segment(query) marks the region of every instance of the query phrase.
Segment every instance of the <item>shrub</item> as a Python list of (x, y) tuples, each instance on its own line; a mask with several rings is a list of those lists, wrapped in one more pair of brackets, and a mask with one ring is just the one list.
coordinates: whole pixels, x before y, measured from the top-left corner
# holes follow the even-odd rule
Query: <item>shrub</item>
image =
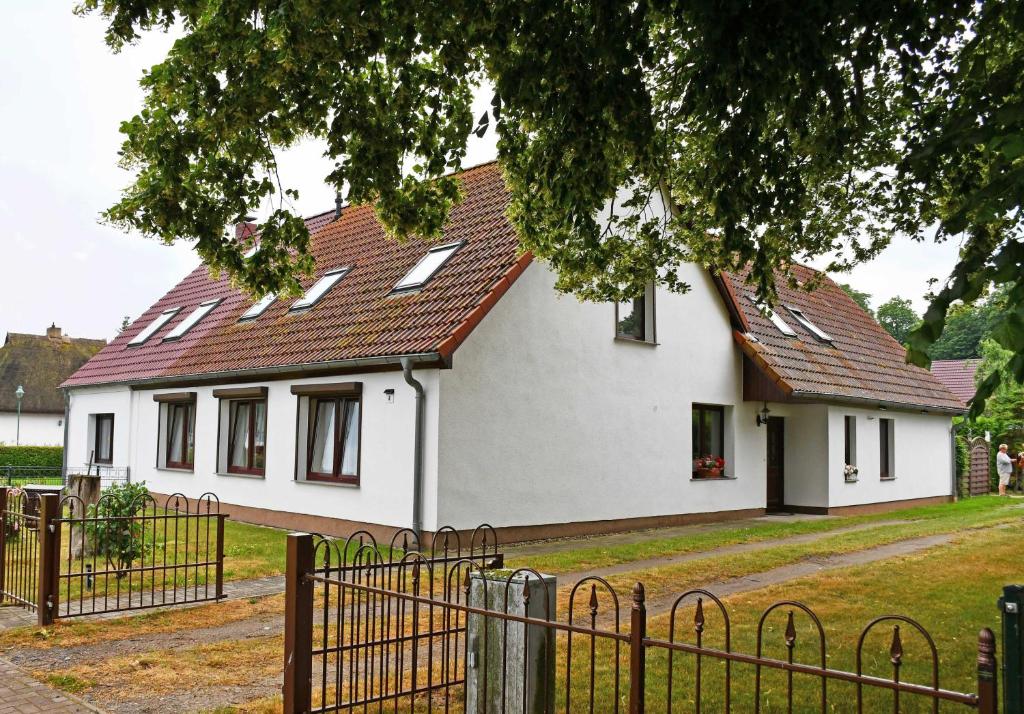
[(144, 541), (141, 523), (133, 518), (146, 508), (149, 491), (144, 482), (114, 484), (107, 489), (99, 503), (89, 505), (85, 524), (88, 541), (96, 552), (104, 556), (111, 568), (117, 571), (119, 578), (123, 577), (130, 568), (134, 560), (141, 558), (150, 544)]
[(59, 446), (18, 446), (0, 445), (0, 467), (17, 466), (51, 467), (61, 468), (63, 461), (63, 448)]

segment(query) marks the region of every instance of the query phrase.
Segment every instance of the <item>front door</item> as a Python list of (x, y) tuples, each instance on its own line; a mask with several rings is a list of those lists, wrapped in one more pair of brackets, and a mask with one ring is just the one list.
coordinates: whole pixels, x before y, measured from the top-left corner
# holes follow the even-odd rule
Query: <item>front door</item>
[(784, 443), (785, 439), (784, 418), (780, 417), (769, 417), (767, 425), (767, 492), (766, 505), (768, 510), (780, 510), (784, 504)]

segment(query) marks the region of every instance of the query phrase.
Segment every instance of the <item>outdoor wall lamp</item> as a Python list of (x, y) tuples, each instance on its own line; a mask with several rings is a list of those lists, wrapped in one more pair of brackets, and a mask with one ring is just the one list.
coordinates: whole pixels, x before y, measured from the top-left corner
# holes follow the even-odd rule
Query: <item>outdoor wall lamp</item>
[(758, 427), (762, 426), (767, 424), (769, 419), (770, 411), (767, 406), (766, 401), (761, 411), (756, 415), (756, 423)]

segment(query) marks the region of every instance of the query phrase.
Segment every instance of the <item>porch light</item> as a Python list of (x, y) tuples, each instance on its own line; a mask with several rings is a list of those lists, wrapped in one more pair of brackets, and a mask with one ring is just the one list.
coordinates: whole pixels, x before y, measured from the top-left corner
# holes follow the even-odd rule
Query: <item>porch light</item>
[(769, 419), (770, 411), (767, 406), (766, 401), (763, 407), (757, 415), (756, 418), (756, 423), (758, 427), (762, 426), (767, 424)]

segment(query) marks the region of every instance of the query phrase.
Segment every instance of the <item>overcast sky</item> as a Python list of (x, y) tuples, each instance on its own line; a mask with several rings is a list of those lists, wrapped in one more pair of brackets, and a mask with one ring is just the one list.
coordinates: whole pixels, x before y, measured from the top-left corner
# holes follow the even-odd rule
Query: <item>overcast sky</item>
[[(138, 84), (142, 69), (160, 61), (171, 40), (158, 32), (115, 56), (103, 42), (103, 24), (95, 17), (74, 17), (72, 1), (4, 2), (6, 32), (0, 45), (0, 92), (6, 103), (0, 117), (0, 280), (0, 335), (8, 331), (41, 334), (53, 321), (75, 337), (112, 338), (125, 315), (134, 319), (199, 263), (189, 244), (165, 246), (99, 223), (99, 213), (114, 202), (130, 176), (117, 167), (118, 123), (133, 116), (143, 99)], [(838, 279), (872, 294), (875, 306), (896, 294), (912, 299), (920, 312), (929, 277), (945, 278), (955, 261), (957, 246), (898, 240), (876, 261)], [(317, 145), (307, 144), (281, 157), (283, 181), (301, 192), (296, 207), (304, 216), (333, 208), (333, 191), (322, 182), (330, 168)], [(468, 163), (477, 163), (494, 157), (491, 135), (472, 143)]]

